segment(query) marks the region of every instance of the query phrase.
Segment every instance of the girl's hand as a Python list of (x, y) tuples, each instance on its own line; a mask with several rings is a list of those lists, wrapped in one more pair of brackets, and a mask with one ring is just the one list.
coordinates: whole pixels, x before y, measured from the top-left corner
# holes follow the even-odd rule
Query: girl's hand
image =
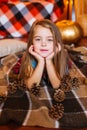
[(48, 60), (52, 60), (54, 56), (54, 52), (51, 53), (44, 59)]
[[(54, 56), (54, 51), (51, 53), (49, 53), (51, 54), (47, 56), (46, 59), (47, 60), (52, 60)], [(56, 52), (55, 50), (56, 54), (60, 51), (58, 51), (58, 47), (56, 47)]]
[(39, 54), (34, 51), (34, 46), (32, 44), (29, 49), (29, 53), (34, 56), (37, 61), (40, 61), (45, 59), (39, 55)]

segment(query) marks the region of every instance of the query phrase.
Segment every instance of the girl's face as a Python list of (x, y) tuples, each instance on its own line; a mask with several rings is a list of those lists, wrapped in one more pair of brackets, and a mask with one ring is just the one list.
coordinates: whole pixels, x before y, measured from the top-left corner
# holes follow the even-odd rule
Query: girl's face
[(40, 55), (41, 56), (45, 58), (46, 57), (49, 55), (53, 52), (53, 36), (51, 30), (47, 28), (43, 27), (39, 25), (37, 25), (36, 29), (35, 27), (34, 35), (33, 39), (34, 51)]

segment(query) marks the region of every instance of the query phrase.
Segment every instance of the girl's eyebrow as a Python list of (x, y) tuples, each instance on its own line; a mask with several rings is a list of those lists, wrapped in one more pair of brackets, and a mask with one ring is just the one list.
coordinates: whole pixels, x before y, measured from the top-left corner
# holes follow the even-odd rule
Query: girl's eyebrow
[[(35, 38), (40, 37), (42, 36), (37, 35), (32, 38)], [(47, 38), (53, 38), (53, 36), (47, 36)]]
[(53, 38), (53, 36), (52, 36), (48, 36), (46, 37)]
[(40, 36), (36, 36), (38, 35), (34, 36), (34, 38), (37, 37), (42, 37)]
[[(38, 35), (35, 35), (37, 36), (33, 36), (36, 37), (42, 37)], [(45, 36), (48, 37), (52, 37), (53, 39), (53, 36)]]

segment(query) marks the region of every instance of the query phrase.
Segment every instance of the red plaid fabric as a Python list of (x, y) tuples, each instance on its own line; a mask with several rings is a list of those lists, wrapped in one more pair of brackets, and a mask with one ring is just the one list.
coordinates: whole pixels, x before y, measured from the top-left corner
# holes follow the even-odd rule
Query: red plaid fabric
[(59, 19), (58, 18), (60, 15), (57, 10), (59, 10), (59, 6), (58, 8), (57, 4), (54, 4), (50, 2), (44, 1), (42, 2), (39, 1), (35, 2), (18, 2), (16, 3), (0, 4), (0, 38), (7, 37), (5, 36), (12, 37), (21, 37), (26, 34), (30, 31), (30, 28), (33, 22), (37, 19), (41, 19), (45, 18), (50, 19), (55, 22), (55, 21)]
[(8, 2), (8, 0), (0, 0), (0, 3), (4, 2)]

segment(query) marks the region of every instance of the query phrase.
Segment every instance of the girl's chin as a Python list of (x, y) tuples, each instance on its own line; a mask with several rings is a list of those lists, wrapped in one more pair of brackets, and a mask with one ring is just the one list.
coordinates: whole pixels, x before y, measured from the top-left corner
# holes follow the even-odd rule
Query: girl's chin
[(51, 53), (51, 52), (47, 53), (38, 53), (41, 57), (45, 58), (49, 56)]
[(46, 56), (41, 55), (41, 57), (45, 58)]
[(40, 55), (44, 58), (45, 58), (50, 54), (46, 55)]
[(44, 58), (48, 57), (51, 53), (47, 54), (42, 54), (41, 56)]

